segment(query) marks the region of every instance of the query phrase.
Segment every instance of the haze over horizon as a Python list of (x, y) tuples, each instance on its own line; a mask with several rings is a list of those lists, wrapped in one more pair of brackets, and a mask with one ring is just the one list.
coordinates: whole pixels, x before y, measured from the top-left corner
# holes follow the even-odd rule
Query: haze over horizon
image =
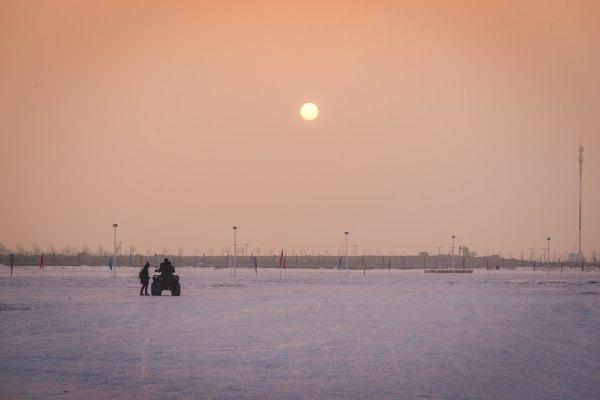
[[(310, 2), (201, 2), (194, 4), (151, 3), (125, 0), (101, 2), (41, 1), (4, 1), (0, 7), (0, 118), (2, 122), (0, 154), (0, 242), (12, 248), (18, 245), (112, 247), (112, 223), (119, 223), (119, 239), (141, 251), (184, 248), (221, 249), (232, 242), (231, 225), (240, 225), (239, 241), (263, 248), (336, 251), (343, 242), (344, 230), (351, 231), (351, 243), (364, 249), (411, 253), (449, 249), (453, 233), (458, 243), (481, 253), (519, 254), (535, 246), (539, 255), (551, 235), (551, 252), (570, 253), (577, 238), (578, 182), (577, 145), (584, 144), (583, 249), (588, 255), (600, 246), (600, 32), (600, 3), (593, 1), (490, 1), (485, 3), (428, 1)], [(302, 121), (298, 108), (309, 100), (321, 109), (317, 120)]]

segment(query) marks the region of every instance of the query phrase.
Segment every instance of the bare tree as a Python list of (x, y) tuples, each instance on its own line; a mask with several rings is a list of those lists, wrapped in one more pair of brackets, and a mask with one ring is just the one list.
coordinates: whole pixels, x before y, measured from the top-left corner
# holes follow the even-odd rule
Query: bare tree
[(41, 247), (37, 244), (33, 243), (31, 247), (32, 249), (32, 253), (35, 254), (41, 254), (42, 252), (42, 251)]
[(90, 254), (91, 252), (91, 250), (89, 246), (85, 245), (81, 248), (81, 253), (86, 254)]
[(194, 256), (198, 256), (201, 252), (201, 248), (199, 246), (195, 246), (192, 253)]
[(215, 252), (215, 251), (214, 247), (210, 247), (207, 252), (207, 255), (210, 256), (214, 256)]
[(8, 248), (4, 245), (5, 244), (0, 242), (0, 254), (6, 254), (10, 252)]
[(129, 246), (129, 250), (130, 254), (135, 254), (136, 250), (136, 246), (132, 244), (132, 245)]
[(254, 250), (254, 254), (257, 256), (260, 256), (261, 254), (262, 249), (260, 247), (256, 247)]
[(15, 248), (16, 248), (16, 252), (19, 254), (25, 254), (25, 252), (26, 252), (24, 247), (19, 243), (18, 243)]
[(99, 245), (98, 248), (98, 255), (104, 255), (105, 251), (105, 247), (104, 249), (103, 245)]
[(182, 246), (179, 246), (177, 252), (178, 250), (178, 256), (181, 257), (183, 253), (184, 250)]
[(166, 246), (165, 245), (162, 249), (163, 255), (167, 255), (168, 251), (169, 248)]

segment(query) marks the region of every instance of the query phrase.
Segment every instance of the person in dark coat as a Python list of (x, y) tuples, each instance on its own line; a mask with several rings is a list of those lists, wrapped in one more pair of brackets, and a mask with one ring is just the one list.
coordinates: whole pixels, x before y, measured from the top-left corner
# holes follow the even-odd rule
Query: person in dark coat
[(146, 262), (139, 274), (139, 278), (142, 285), (140, 292), (140, 295), (149, 295), (148, 292), (148, 287), (150, 279), (149, 272), (150, 263)]
[(169, 276), (174, 274), (175, 273), (175, 269), (172, 264), (168, 259), (169, 258), (165, 258), (163, 262), (161, 263), (159, 268), (155, 271), (161, 273), (161, 275), (167, 275)]

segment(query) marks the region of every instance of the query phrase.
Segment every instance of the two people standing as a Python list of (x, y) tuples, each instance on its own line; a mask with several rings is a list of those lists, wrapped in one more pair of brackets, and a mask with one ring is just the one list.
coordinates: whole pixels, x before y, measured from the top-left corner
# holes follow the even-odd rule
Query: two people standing
[[(150, 280), (150, 272), (149, 274), (150, 263), (146, 262), (139, 273), (139, 278), (142, 285), (140, 291), (140, 295), (148, 295), (148, 287)], [(160, 272), (162, 278), (163, 274), (166, 278), (172, 278), (175, 271), (172, 263), (166, 257), (158, 269), (154, 272)]]

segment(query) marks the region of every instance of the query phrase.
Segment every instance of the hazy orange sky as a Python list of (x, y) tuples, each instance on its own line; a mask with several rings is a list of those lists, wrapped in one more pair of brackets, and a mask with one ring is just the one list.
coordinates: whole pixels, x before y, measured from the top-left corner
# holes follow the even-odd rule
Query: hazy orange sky
[[(375, 1), (155, 2), (113, 1), (3, 1), (0, 7), (0, 185), (0, 242), (10, 246), (111, 246), (113, 221), (120, 223), (119, 239), (142, 250), (212, 248), (219, 250), (231, 243), (231, 225), (238, 224), (240, 242), (270, 248), (337, 251), (347, 229), (359, 249), (399, 254), (450, 246), (450, 236), (480, 253), (527, 254), (533, 246), (539, 255), (549, 234), (553, 253), (571, 252), (577, 236), (577, 145), (585, 145), (583, 247), (589, 253), (600, 246), (600, 9), (599, 1)], [(298, 109), (304, 101), (316, 101), (322, 114), (311, 123), (300, 120)]]

